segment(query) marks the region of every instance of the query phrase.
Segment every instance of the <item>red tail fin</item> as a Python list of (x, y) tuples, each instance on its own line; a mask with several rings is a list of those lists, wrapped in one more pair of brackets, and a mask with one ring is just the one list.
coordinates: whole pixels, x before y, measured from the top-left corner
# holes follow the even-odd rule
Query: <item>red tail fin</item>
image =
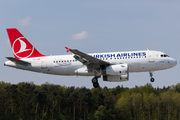
[(43, 55), (37, 51), (27, 39), (15, 28), (10, 28), (8, 29), (7, 30), (7, 31), (11, 45), (13, 51), (14, 57), (18, 59), (25, 58), (38, 57), (42, 57), (46, 55)]

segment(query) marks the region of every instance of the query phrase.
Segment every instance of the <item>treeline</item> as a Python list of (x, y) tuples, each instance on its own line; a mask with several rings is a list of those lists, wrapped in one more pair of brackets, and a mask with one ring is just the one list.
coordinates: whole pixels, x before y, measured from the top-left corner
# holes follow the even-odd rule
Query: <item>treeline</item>
[(3, 82), (0, 82), (0, 120), (64, 120), (121, 120), (119, 119), (128, 120), (180, 120), (180, 84), (173, 86), (166, 87), (160, 88), (153, 88), (151, 84), (147, 84), (143, 86), (136, 86), (133, 88), (125, 88), (122, 86), (118, 86), (115, 88), (106, 88), (108, 87), (100, 88), (96, 88), (88, 89), (85, 87), (78, 88), (72, 87), (68, 87), (46, 83), (39, 86), (32, 83), (26, 83), (24, 82), (16, 84), (12, 84)]

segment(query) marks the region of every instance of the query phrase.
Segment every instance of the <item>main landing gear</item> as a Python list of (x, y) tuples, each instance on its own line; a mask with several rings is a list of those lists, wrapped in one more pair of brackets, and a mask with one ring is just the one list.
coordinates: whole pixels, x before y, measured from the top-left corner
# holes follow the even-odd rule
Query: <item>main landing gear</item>
[(150, 79), (151, 82), (154, 82), (156, 80), (151, 76), (153, 76), (153, 72), (151, 70), (149, 73), (151, 78)]
[(99, 87), (98, 78), (96, 77), (95, 76), (92, 80), (93, 85), (95, 88)]

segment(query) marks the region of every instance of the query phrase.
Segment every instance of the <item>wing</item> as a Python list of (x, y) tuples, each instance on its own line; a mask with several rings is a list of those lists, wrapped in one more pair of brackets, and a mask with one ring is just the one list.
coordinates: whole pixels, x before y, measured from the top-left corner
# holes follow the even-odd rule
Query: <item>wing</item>
[(73, 57), (77, 60), (81, 62), (82, 64), (87, 66), (88, 70), (91, 71), (95, 69), (101, 69), (105, 68), (105, 67), (110, 65), (111, 64), (107, 62), (96, 58), (82, 52), (78, 50), (74, 49), (72, 49), (65, 47), (67, 50), (68, 53), (69, 51), (73, 53), (74, 55)]

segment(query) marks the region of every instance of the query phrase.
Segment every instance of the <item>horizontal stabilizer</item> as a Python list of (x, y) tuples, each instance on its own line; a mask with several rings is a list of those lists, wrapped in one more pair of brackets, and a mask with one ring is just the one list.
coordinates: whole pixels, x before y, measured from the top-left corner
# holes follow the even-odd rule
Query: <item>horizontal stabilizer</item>
[(17, 63), (18, 64), (25, 65), (29, 65), (31, 63), (21, 60), (11, 57), (5, 57), (8, 59), (13, 62)]

